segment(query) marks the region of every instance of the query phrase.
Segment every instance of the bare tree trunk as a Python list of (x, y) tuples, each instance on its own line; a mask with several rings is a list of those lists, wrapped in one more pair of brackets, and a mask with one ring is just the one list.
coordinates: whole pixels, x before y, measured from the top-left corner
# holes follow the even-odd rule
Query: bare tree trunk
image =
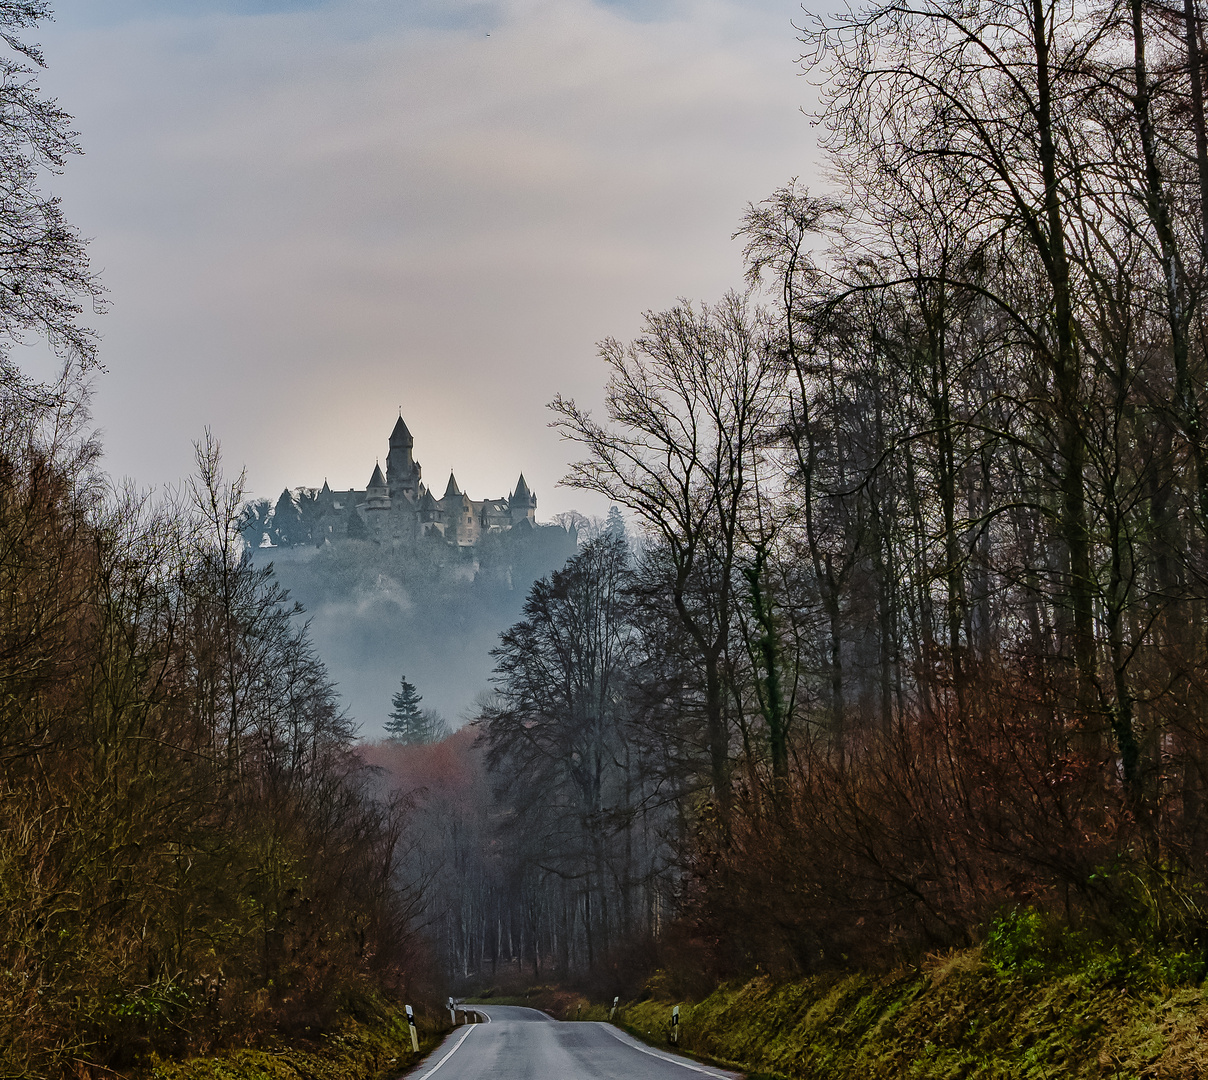
[(1185, 37), (1187, 52), (1187, 62), (1190, 81), (1192, 122), (1195, 137), (1201, 225), (1201, 260), (1208, 263), (1208, 134), (1206, 130), (1203, 76), (1203, 63), (1200, 48), (1196, 0), (1184, 0)]

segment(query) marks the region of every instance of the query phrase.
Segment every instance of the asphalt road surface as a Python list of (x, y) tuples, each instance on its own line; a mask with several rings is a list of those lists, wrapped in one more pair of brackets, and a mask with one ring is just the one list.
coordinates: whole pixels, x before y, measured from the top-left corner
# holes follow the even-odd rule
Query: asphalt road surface
[(473, 1006), (490, 1021), (456, 1029), (427, 1060), (409, 1075), (411, 1080), (531, 1080), (739, 1080), (737, 1074), (706, 1066), (663, 1050), (650, 1048), (609, 1024), (592, 1022), (559, 1022), (534, 1009), (499, 1006)]

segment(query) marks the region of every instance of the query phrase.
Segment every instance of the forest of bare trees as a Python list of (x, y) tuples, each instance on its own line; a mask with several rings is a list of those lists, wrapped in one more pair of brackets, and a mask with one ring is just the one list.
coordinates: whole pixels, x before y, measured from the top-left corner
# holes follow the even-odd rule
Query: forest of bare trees
[(60, 426), (64, 412), (5, 396), (0, 434), (0, 579), (4, 601), (0, 626), (0, 897), (0, 1067), (11, 1075), (48, 1075), (87, 1068), (120, 1069), (148, 1054), (204, 1050), (331, 1024), (350, 999), (396, 989), (422, 968), (413, 933), (415, 896), (398, 885), (395, 856), (405, 821), (402, 806), (376, 798), (331, 684), (270, 572), (253, 567), (242, 555), (237, 529), (241, 490), (222, 481), (215, 445), (199, 448), (200, 475), (178, 505), (155, 506), (129, 494), (107, 495), (91, 469), (89, 447)]
[(806, 71), (823, 86), (819, 122), (835, 181), (821, 197), (792, 182), (747, 210), (737, 234), (748, 267), (744, 293), (648, 314), (638, 339), (601, 344), (608, 380), (602, 417), (560, 398), (552, 404), (558, 428), (582, 449), (566, 482), (625, 508), (638, 543), (599, 539), (531, 593), (524, 617), (497, 649), (497, 696), (479, 721), (481, 751), (498, 795), (487, 845), (515, 877), (501, 884), (465, 971), (504, 950), (518, 965), (608, 976), (630, 953), (708, 979), (755, 970), (792, 973), (974, 940), (994, 914), (1020, 906), (1138, 942), (1186, 949), (1202, 970), (1208, 926), (1208, 334), (1203, 296), (1208, 238), (1208, 150), (1204, 114), (1203, 30), (1195, 4), (923, 1), (870, 6), (802, 24)]
[[(216, 444), (203, 439), (192, 486), (162, 504), (106, 486), (88, 432), (86, 383), (96, 357), (80, 308), (103, 301), (80, 241), (36, 181), (76, 149), (67, 118), (38, 95), (22, 31), (46, 15), (40, 0), (0, 0), (0, 24), (17, 59), (0, 64), (0, 364), (0, 1071), (17, 1075), (75, 1072), (322, 1025), (351, 1000), (423, 978), (429, 949), (467, 987), (504, 974), (634, 989), (654, 971), (682, 989), (753, 971), (789, 975), (976, 941), (996, 914), (1018, 909), (1141, 945), (1180, 950), (1198, 979), (1208, 956), (1208, 410), (1208, 167), (1202, 29), (1195, 0), (1088, 5), (1047, 0), (931, 0), (870, 6), (802, 24), (806, 69), (823, 87), (818, 121), (833, 173), (825, 195), (789, 181), (740, 219), (747, 280), (718, 301), (648, 312), (634, 341), (601, 343), (607, 383), (602, 415), (557, 397), (554, 424), (579, 450), (565, 482), (622, 507), (561, 569), (539, 580), (495, 650), (495, 690), (473, 725), (436, 744), (356, 748), (328, 678), (272, 571), (246, 559), (239, 534), (242, 488), (223, 480)], [(60, 383), (34, 384), (10, 360), (26, 336), (46, 339), (65, 363)]]

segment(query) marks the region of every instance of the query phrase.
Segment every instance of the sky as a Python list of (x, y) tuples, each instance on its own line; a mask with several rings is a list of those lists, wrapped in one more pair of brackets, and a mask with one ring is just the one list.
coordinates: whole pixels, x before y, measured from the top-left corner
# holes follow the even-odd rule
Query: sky
[(194, 442), (208, 426), (222, 443), (228, 470), (246, 467), (250, 492), (274, 498), (286, 486), (364, 487), (402, 407), (427, 484), (442, 492), (450, 469), (474, 499), (508, 494), (521, 470), (538, 496), (541, 520), (566, 509), (607, 510), (582, 492), (555, 487), (576, 450), (549, 428), (548, 402), (559, 393), (598, 408), (605, 374), (595, 343), (637, 334), (643, 311), (667, 308), (679, 297), (711, 301), (741, 283), (741, 242), (731, 238), (745, 207), (797, 176), (811, 183), (821, 160), (807, 113), (817, 93), (798, 65), (800, 6), (787, 0), (57, 0), (56, 21), (35, 31), (49, 62), (41, 83), (75, 119), (85, 152), (53, 183), (107, 287), (111, 311), (96, 320), (106, 372), (95, 383), (94, 409), (111, 475), (161, 489), (190, 473)]

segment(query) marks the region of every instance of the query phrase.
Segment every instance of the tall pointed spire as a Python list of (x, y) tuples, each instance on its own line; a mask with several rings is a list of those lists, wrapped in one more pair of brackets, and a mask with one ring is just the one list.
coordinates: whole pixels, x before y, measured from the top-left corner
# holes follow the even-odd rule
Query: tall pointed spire
[(455, 477), (451, 470), (448, 483), (443, 497), (447, 498), (451, 496), (460, 496), (462, 493), (458, 487)]
[(400, 408), (399, 416), (390, 437), (389, 441), (390, 447), (412, 447), (414, 444), (414, 439), (402, 417)]
[(530, 491), (522, 473), (519, 478), (515, 489), (508, 501), (509, 516), (513, 527), (524, 522), (534, 525), (537, 502), (536, 496)]

